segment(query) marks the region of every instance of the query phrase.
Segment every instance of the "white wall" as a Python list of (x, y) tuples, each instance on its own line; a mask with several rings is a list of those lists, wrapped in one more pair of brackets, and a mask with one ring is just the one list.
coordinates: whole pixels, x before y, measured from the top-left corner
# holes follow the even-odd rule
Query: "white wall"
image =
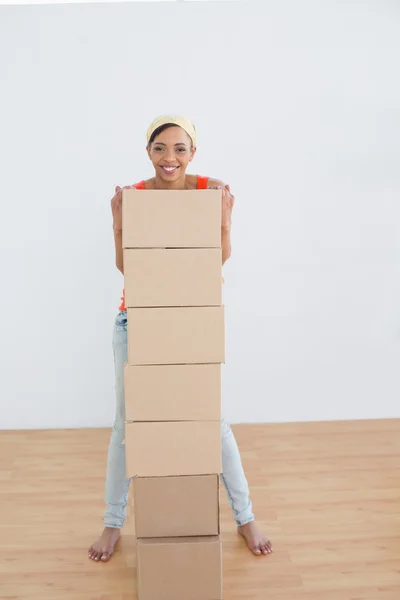
[(399, 137), (400, 129), (400, 7), (393, 2), (285, 1), (278, 2), (150, 3), (14, 7), (0, 7), (0, 132), (1, 261), (0, 328), (0, 428), (108, 426), (112, 423), (114, 408), (112, 329), (124, 280), (115, 267), (110, 207), (114, 186), (129, 184), (152, 174), (145, 150), (145, 130), (154, 116), (168, 111), (191, 115), (199, 131), (199, 148), (193, 171), (225, 179), (236, 195), (233, 223), (233, 253), (225, 268), (225, 285), (227, 358), (223, 386), (225, 411), (231, 422), (288, 421), (399, 417), (400, 279)]

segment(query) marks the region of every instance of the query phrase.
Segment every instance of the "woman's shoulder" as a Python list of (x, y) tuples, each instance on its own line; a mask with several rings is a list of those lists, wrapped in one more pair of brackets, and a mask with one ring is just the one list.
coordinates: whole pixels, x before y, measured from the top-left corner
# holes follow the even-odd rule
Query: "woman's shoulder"
[(135, 183), (130, 186), (127, 187), (129, 187), (137, 189), (144, 189), (142, 190), (154, 189), (154, 185), (155, 181), (154, 177), (149, 179), (143, 180), (141, 180)]
[(133, 187), (137, 189), (146, 189), (146, 181), (144, 180), (142, 180), (133, 184)]
[(225, 187), (225, 183), (222, 180), (214, 178), (209, 177), (208, 180), (208, 186), (220, 186)]
[(225, 185), (221, 180), (207, 176), (196, 175), (197, 187), (205, 189), (211, 187), (221, 187), (219, 186), (225, 187)]

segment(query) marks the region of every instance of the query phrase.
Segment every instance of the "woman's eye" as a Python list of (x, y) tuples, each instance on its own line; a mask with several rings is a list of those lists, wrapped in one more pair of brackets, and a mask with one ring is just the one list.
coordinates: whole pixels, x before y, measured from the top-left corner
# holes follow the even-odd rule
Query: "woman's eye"
[(160, 147), (155, 147), (154, 150), (157, 151), (162, 151), (162, 148)]
[(186, 149), (185, 148), (181, 148), (177, 150), (181, 153), (186, 152)]

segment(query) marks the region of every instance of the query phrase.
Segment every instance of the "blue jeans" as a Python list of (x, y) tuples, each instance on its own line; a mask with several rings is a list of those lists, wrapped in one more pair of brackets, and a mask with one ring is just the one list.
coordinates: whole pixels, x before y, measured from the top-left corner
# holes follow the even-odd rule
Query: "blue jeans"
[[(120, 528), (124, 525), (130, 478), (126, 478), (126, 465), (125, 446), (122, 442), (125, 436), (124, 368), (127, 357), (127, 311), (120, 311), (116, 318), (113, 337), (113, 344), (115, 368), (116, 416), (112, 431), (108, 454), (105, 497), (106, 507), (104, 521), (106, 527)], [(226, 420), (222, 418), (221, 423), (222, 451), (222, 473), (221, 477), (227, 492), (228, 499), (233, 512), (234, 519), (239, 526), (254, 520), (248, 485), (243, 469), (237, 444), (232, 431)]]

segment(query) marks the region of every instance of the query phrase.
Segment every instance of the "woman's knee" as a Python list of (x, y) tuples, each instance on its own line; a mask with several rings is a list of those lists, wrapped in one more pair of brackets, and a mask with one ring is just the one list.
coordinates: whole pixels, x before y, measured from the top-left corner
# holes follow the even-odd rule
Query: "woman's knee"
[(113, 430), (118, 432), (125, 436), (125, 412), (124, 407), (117, 406), (116, 414), (113, 426)]

